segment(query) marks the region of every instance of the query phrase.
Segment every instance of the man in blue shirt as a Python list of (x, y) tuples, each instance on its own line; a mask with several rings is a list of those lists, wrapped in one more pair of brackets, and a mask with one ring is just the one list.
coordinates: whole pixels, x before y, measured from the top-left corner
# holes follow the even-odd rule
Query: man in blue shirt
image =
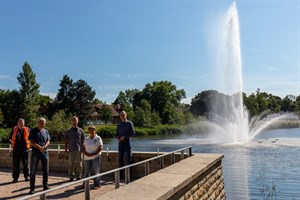
[(133, 123), (131, 121), (127, 120), (127, 114), (125, 111), (121, 111), (123, 112), (120, 112), (120, 118), (121, 122), (119, 122), (117, 128), (116, 133), (116, 137), (119, 142), (118, 152), (119, 152), (118, 160), (119, 162), (119, 167), (123, 167), (124, 165), (124, 158), (125, 156), (125, 160), (128, 165), (132, 163), (131, 141), (131, 137), (136, 135), (134, 129)]
[(49, 189), (48, 186), (49, 163), (49, 161), (48, 149), (47, 148), (50, 143), (50, 136), (47, 130), (44, 128), (46, 124), (46, 119), (41, 117), (38, 121), (38, 127), (32, 129), (28, 138), (32, 147), (32, 152), (30, 170), (30, 190), (29, 194), (34, 194), (35, 186), (35, 177), (38, 165), (39, 160), (41, 160), (43, 175), (43, 190), (45, 190)]

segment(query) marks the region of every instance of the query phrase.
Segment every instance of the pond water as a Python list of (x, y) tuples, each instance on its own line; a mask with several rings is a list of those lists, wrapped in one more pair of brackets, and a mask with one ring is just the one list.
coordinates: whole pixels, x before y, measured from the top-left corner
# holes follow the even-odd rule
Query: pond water
[[(265, 199), (300, 200), (300, 128), (293, 129), (280, 129), (265, 131), (251, 141), (245, 143), (231, 144), (219, 144), (213, 143), (200, 135), (181, 135), (163, 136), (147, 137), (143, 138), (137, 137), (132, 140), (133, 151), (154, 151), (167, 152), (191, 145), (193, 153), (216, 153), (225, 155), (222, 163), (225, 182), (226, 197), (230, 200), (249, 199)], [(117, 142), (114, 140), (106, 140), (104, 149), (117, 150)]]

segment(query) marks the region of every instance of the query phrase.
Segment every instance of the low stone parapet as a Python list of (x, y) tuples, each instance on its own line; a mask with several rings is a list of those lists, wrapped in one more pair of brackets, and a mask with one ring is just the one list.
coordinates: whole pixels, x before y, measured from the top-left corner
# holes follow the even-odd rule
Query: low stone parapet
[(194, 154), (194, 155), (170, 166), (135, 181), (118, 189), (105, 194), (98, 198), (100, 200), (116, 200), (120, 199), (135, 200), (177, 200), (192, 200), (196, 199), (205, 200), (221, 200), (226, 199), (225, 192), (221, 161), (224, 156), (219, 154)]

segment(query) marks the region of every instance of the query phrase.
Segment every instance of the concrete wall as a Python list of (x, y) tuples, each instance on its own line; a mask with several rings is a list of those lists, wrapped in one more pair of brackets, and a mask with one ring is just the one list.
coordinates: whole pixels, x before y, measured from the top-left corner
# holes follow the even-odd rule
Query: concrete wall
[[(134, 177), (144, 177), (119, 188), (100, 196), (99, 200), (113, 199), (117, 200), (122, 199), (139, 200), (144, 199), (153, 200), (151, 199), (164, 200), (222, 200), (226, 199), (225, 193), (223, 172), (222, 171), (222, 160), (224, 156), (219, 154), (195, 154), (192, 156), (183, 160), (180, 159), (181, 155), (177, 154), (175, 159), (177, 163), (171, 165), (171, 157), (164, 159), (164, 168), (161, 170), (161, 161), (152, 161), (150, 164), (150, 175), (144, 176), (145, 170), (144, 165), (136, 167), (133, 170)], [(61, 155), (58, 151), (49, 151), (50, 160), (49, 164), (50, 172), (64, 172), (67, 174), (68, 164), (68, 160), (62, 151)], [(117, 168), (118, 164), (117, 159), (117, 152), (109, 152), (108, 155), (105, 151), (102, 155), (101, 172), (103, 172)], [(11, 168), (11, 158), (9, 154), (9, 149), (0, 149), (0, 167)], [(158, 155), (157, 153), (151, 152), (135, 152), (133, 155), (133, 159), (135, 163)]]
[[(53, 172), (63, 172), (68, 173), (68, 159), (66, 155), (63, 151), (49, 150), (49, 169), (50, 173)], [(118, 152), (103, 152), (101, 162), (101, 172), (105, 172), (114, 169), (118, 168)], [(9, 148), (0, 148), (0, 167), (12, 168), (12, 159), (9, 153)], [(148, 159), (154, 157), (158, 155), (158, 153), (150, 152), (133, 152), (133, 161), (134, 163)], [(133, 178), (143, 177), (145, 173), (145, 165), (140, 165), (132, 168), (132, 172)], [(150, 173), (152, 173), (160, 169), (161, 169), (161, 164), (159, 160), (150, 162)], [(164, 159), (164, 167), (171, 165), (171, 156)], [(176, 161), (180, 161), (180, 154), (176, 154)], [(39, 162), (39, 168), (42, 166)]]
[(141, 200), (141, 199), (154, 200), (222, 200), (226, 199), (221, 162), (223, 155), (215, 154), (194, 154), (194, 155), (159, 171), (151, 174), (135, 181), (116, 190), (107, 193), (97, 198), (100, 200), (116, 200), (120, 199)]

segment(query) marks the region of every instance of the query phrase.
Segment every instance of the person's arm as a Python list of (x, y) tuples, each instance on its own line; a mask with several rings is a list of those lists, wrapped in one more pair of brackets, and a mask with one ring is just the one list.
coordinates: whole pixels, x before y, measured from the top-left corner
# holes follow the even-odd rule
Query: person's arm
[(84, 144), (83, 147), (83, 154), (88, 157), (91, 157), (93, 155), (90, 153), (86, 152), (86, 149)]
[(68, 136), (68, 132), (66, 132), (65, 135), (65, 148), (64, 149), (66, 153), (68, 150), (69, 139)]
[(33, 140), (30, 140), (30, 142), (31, 146), (32, 146), (40, 150), (41, 152), (43, 149), (40, 145), (36, 144)]
[(12, 144), (13, 143), (12, 138), (12, 136), (14, 128), (12, 128), (12, 129), (9, 136), (9, 140)]
[(130, 137), (135, 136), (136, 136), (136, 135), (133, 124), (131, 121), (130, 125), (130, 129), (129, 133)]
[(68, 148), (68, 144), (69, 142), (66, 138), (65, 141), (65, 152), (67, 152)]

